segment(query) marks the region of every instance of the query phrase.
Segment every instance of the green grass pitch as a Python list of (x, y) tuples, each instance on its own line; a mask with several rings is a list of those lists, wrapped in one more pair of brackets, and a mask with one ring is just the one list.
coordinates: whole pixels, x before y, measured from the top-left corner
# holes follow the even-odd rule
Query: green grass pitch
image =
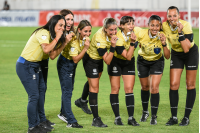
[[(102, 133), (106, 132), (110, 133), (125, 132), (123, 133), (136, 132), (144, 132), (142, 133), (151, 132), (158, 133), (162, 132), (177, 133), (188, 132), (195, 133), (199, 132), (199, 70), (197, 76), (196, 89), (197, 93), (194, 107), (190, 116), (190, 125), (185, 127), (181, 127), (177, 125), (171, 126), (165, 126), (165, 124), (171, 115), (170, 111), (169, 96), (169, 66), (170, 60), (165, 60), (165, 67), (163, 76), (159, 87), (160, 95), (160, 102), (158, 110), (157, 119), (158, 125), (150, 125), (150, 118), (148, 118), (147, 122), (141, 123), (140, 120), (142, 113), (142, 108), (140, 94), (141, 87), (137, 73), (134, 87), (135, 105), (135, 109), (134, 116), (141, 126), (135, 127), (127, 125), (128, 115), (125, 103), (125, 94), (123, 88), (123, 83), (121, 79), (121, 87), (119, 95), (120, 113), (124, 126), (118, 126), (114, 125), (114, 121), (115, 117), (111, 108), (109, 97), (111, 89), (106, 64), (104, 64), (104, 70), (100, 82), (100, 87), (98, 96), (99, 114), (104, 123), (108, 125), (108, 128), (99, 128), (91, 126), (93, 117), (92, 115), (85, 114), (82, 110), (74, 105), (74, 101), (81, 96), (84, 83), (87, 81), (84, 70), (82, 66), (82, 62), (80, 61), (76, 70), (75, 84), (72, 99), (72, 109), (74, 114), (80, 125), (83, 125), (84, 129), (77, 129), (67, 128), (65, 123), (57, 117), (59, 113), (61, 105), (61, 91), (56, 65), (57, 59), (53, 60), (50, 60), (49, 65), (48, 81), (45, 104), (45, 110), (47, 118), (56, 123), (54, 132), (57, 133), (71, 132), (69, 133), (95, 132)], [(28, 97), (22, 84), (17, 76), (15, 68), (16, 62), (32, 32), (37, 28), (35, 27), (0, 27), (0, 132), (5, 133), (26, 133), (28, 128), (27, 107)], [(180, 124), (180, 119), (184, 116), (186, 97), (186, 80), (185, 69), (182, 74), (179, 92), (179, 96), (178, 119)], [(194, 33), (194, 39), (196, 44), (199, 45), (199, 29), (193, 29)], [(92, 30), (92, 35), (100, 28), (95, 26)], [(137, 50), (135, 53), (135, 57), (137, 57)], [(150, 103), (149, 105), (149, 112), (150, 110)]]

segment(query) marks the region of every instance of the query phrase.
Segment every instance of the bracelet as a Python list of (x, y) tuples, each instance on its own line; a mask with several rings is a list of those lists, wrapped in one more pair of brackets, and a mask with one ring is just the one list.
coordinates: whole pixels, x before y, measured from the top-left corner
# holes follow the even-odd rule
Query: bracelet
[(166, 47), (166, 42), (165, 45), (161, 45), (164, 47)]
[(111, 46), (110, 48), (110, 52), (114, 53), (115, 49), (116, 48)]
[(184, 35), (180, 35), (178, 41), (180, 42), (185, 40), (185, 36)]
[(135, 46), (135, 43), (131, 42), (130, 45), (131, 46)]
[(56, 40), (56, 43), (59, 41), (55, 38), (53, 39)]

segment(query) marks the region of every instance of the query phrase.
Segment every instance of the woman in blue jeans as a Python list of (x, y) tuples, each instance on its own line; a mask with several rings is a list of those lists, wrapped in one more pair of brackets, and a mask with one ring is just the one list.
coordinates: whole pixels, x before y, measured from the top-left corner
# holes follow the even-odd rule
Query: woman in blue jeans
[[(86, 52), (89, 47), (90, 42), (88, 37), (91, 35), (91, 31), (92, 27), (89, 21), (85, 20), (82, 20), (79, 24), (75, 32), (76, 36), (73, 36), (72, 40), (69, 43), (64, 49), (60, 55), (58, 60), (57, 63), (57, 68), (60, 81), (61, 88), (62, 92), (62, 108), (61, 113), (66, 115), (67, 123), (68, 121), (67, 127), (78, 128), (83, 128), (83, 126), (79, 125), (76, 120), (71, 109), (71, 101), (72, 93), (74, 86), (75, 71), (77, 66), (77, 63), (82, 59)], [(62, 118), (58, 116), (60, 119)]]
[(35, 132), (43, 133), (50, 132), (53, 128), (47, 120), (44, 111), (44, 104), (46, 87), (43, 75), (41, 70), (41, 66), (40, 62), (41, 62), (45, 54), (48, 54), (51, 59), (53, 59), (57, 56), (59, 52), (61, 52), (68, 42), (65, 38), (64, 34), (63, 34), (65, 31), (65, 27), (66, 23), (64, 17), (63, 17), (59, 15), (55, 15), (48, 21), (46, 25), (37, 29), (33, 32), (26, 45), (20, 56), (17, 61), (16, 66), (16, 70), (17, 74), (21, 81), (28, 95), (28, 104), (27, 108), (28, 120), (29, 127), (28, 129), (28, 133), (37, 133)]

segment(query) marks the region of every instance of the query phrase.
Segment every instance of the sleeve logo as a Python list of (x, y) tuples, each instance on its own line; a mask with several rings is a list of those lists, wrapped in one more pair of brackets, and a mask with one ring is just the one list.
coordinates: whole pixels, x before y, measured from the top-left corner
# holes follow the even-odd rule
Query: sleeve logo
[(48, 37), (46, 35), (42, 35), (42, 39), (44, 40)]

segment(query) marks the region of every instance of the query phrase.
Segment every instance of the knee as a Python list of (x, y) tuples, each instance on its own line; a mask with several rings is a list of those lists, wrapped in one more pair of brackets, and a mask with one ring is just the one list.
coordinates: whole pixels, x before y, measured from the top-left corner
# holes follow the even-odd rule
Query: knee
[(133, 93), (133, 87), (126, 87), (125, 89), (125, 93)]
[(159, 93), (159, 86), (151, 86), (151, 94), (155, 94)]
[(150, 86), (148, 85), (142, 85), (142, 88), (140, 88), (144, 91), (148, 91)]
[(29, 102), (37, 102), (39, 99), (39, 94), (33, 94), (35, 95), (30, 95), (29, 98)]
[(120, 87), (116, 86), (111, 86), (111, 94), (118, 94), (119, 93)]
[(97, 87), (91, 87), (90, 86), (89, 91), (93, 93), (98, 93), (99, 92), (99, 88)]
[(179, 88), (179, 84), (175, 82), (174, 83), (170, 83), (170, 89), (173, 90), (178, 90)]
[(188, 90), (190, 90), (195, 88), (195, 83), (191, 82), (186, 82), (187, 91)]

